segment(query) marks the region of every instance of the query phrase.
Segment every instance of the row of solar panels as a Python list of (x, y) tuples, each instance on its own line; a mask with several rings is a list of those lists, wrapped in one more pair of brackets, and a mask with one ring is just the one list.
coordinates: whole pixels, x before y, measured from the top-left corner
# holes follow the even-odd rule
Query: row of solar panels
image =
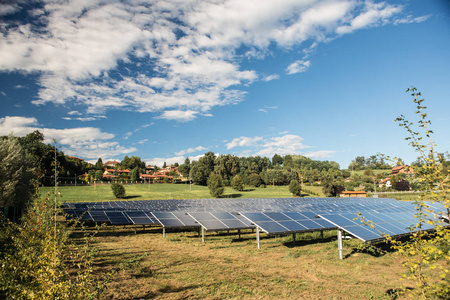
[[(351, 199), (339, 200), (327, 198), (313, 198), (305, 199), (293, 198), (287, 199), (227, 199), (218, 203), (202, 200), (188, 200), (182, 204), (186, 211), (170, 211), (130, 210), (130, 206), (143, 207), (150, 205), (154, 201), (142, 201), (145, 203), (133, 203), (137, 201), (109, 203), (105, 205), (78, 204), (73, 209), (64, 209), (67, 215), (96, 222), (107, 222), (113, 225), (161, 225), (165, 228), (182, 227), (202, 227), (208, 231), (215, 231), (258, 227), (262, 231), (272, 235), (309, 231), (323, 230), (339, 228), (364, 241), (371, 241), (383, 239), (383, 233), (395, 236), (410, 233), (409, 227), (417, 221), (415, 217), (416, 211), (411, 202), (402, 202), (391, 199)], [(238, 213), (226, 211), (203, 211), (207, 209), (217, 210), (224, 205), (224, 202), (233, 204), (234, 208), (254, 208), (250, 211), (242, 211)], [(367, 219), (372, 221), (376, 229), (365, 226), (358, 220), (354, 220), (358, 211)], [(165, 207), (175, 206), (180, 209), (180, 200), (156, 200), (160, 201), (168, 201)], [(263, 203), (267, 207), (268, 202), (272, 211), (262, 211), (255, 205)], [(432, 209), (437, 212), (443, 211), (443, 207), (433, 203)], [(300, 204), (304, 207), (313, 208), (314, 210), (295, 210)], [(432, 226), (424, 223), (421, 230), (431, 230)], [(274, 211), (287, 206), (291, 209), (283, 211)], [(430, 213), (430, 218), (437, 217)], [(121, 207), (125, 203), (126, 208)], [(161, 207), (160, 203), (156, 206)]]
[(267, 198), (263, 199), (201, 199), (179, 200), (152, 200), (130, 201), (95, 202), (79, 203), (66, 203), (66, 207), (83, 210), (129, 210), (156, 211), (160, 212), (167, 211), (197, 212), (222, 211), (319, 211), (324, 212), (374, 210), (402, 211), (407, 204), (393, 199), (379, 198), (375, 199), (365, 198), (279, 198)]

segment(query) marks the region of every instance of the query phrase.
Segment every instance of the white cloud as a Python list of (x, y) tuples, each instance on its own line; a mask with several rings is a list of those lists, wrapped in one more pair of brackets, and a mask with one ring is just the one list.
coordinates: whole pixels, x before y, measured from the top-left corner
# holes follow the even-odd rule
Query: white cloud
[(298, 60), (286, 67), (286, 72), (290, 75), (298, 73), (306, 72), (308, 68), (309, 68), (311, 64), (309, 60), (308, 61), (302, 60)]
[(323, 151), (318, 151), (310, 152), (303, 154), (303, 155), (312, 159), (324, 159), (332, 157), (337, 151), (329, 150), (321, 150)]
[(277, 74), (273, 74), (263, 77), (263, 79), (262, 80), (266, 82), (274, 80), (280, 79), (280, 76)]
[(245, 147), (249, 148), (238, 152), (240, 156), (255, 156), (272, 157), (276, 154), (284, 156), (285, 155), (303, 155), (315, 159), (324, 159), (334, 156), (332, 155), (338, 151), (328, 150), (323, 150), (308, 152), (304, 152), (305, 149), (311, 148), (310, 146), (303, 143), (303, 138), (297, 135), (289, 134), (286, 132), (279, 133), (279, 136), (271, 137), (267, 138), (263, 137), (242, 137), (233, 139), (232, 142), (226, 144), (228, 150), (237, 147)]
[(350, 33), (356, 30), (372, 26), (378, 26), (383, 25), (389, 22), (389, 18), (401, 12), (402, 8), (401, 6), (391, 5), (387, 4), (384, 2), (378, 3), (374, 3), (370, 1), (364, 2), (363, 12), (355, 16), (350, 20), (348, 25), (344, 25), (340, 26), (336, 29), (336, 33), (341, 34), (345, 34)]
[(235, 138), (231, 141), (232, 142), (226, 144), (227, 149), (231, 149), (237, 147), (245, 147), (254, 146), (260, 141), (264, 138), (262, 137), (252, 137), (254, 138), (247, 137), (241, 136), (243, 137)]
[(191, 153), (200, 151), (204, 151), (208, 149), (202, 146), (200, 146), (193, 148), (189, 148), (185, 150), (182, 150), (178, 152), (175, 152), (175, 155), (179, 156), (183, 156), (183, 155)]
[(70, 115), (83, 115), (79, 112), (77, 111), (71, 111), (66, 114)]
[(148, 142), (148, 139), (144, 139), (137, 142), (137, 143), (141, 145), (142, 145)]
[[(192, 0), (178, 1), (163, 0), (150, 2), (143, 6), (141, 1), (88, 1), (70, 0), (62, 1), (44, 0), (42, 8), (29, 11), (28, 24), (14, 19), (15, 26), (3, 26), (0, 42), (0, 70), (6, 72), (18, 71), (39, 74), (39, 96), (33, 103), (41, 106), (50, 103), (68, 106), (75, 105), (86, 110), (83, 114), (103, 114), (110, 109), (158, 113), (162, 119), (191, 121), (200, 116), (212, 116), (209, 112), (213, 107), (234, 104), (244, 100), (245, 94), (240, 88), (257, 80), (258, 76), (255, 71), (243, 69), (240, 64), (241, 58), (238, 50), (245, 46), (249, 49), (245, 55), (250, 59), (261, 59), (270, 54), (269, 45), (284, 49), (303, 46), (306, 41), (311, 47), (305, 47), (305, 55), (314, 50), (319, 43), (359, 29), (394, 23), (420, 22), (426, 17), (401, 16), (402, 6), (367, 1), (333, 0), (300, 1), (296, 0), (262, 0), (257, 2), (246, 0), (196, 1)], [(290, 74), (305, 72), (312, 63), (304, 57), (290, 65), (286, 70)], [(23, 3), (1, 4), (0, 15), (8, 15), (18, 11)], [(122, 73), (120, 78), (109, 76), (109, 71), (116, 71), (119, 65), (127, 69), (129, 73)], [(272, 74), (261, 79), (267, 81), (278, 79), (280, 75)], [(139, 58), (139, 64), (134, 63), (135, 58)]]
[(404, 18), (398, 19), (394, 21), (394, 25), (402, 24), (419, 23), (426, 21), (427, 19), (431, 17), (431, 15), (425, 15), (423, 16), (417, 17), (415, 18), (411, 16), (408, 16)]
[(121, 155), (136, 151), (137, 149), (133, 147), (129, 148), (124, 147), (111, 140), (115, 137), (114, 134), (102, 132), (100, 129), (91, 127), (84, 127), (63, 129), (41, 128), (35, 118), (17, 117), (12, 117), (8, 116), (0, 119), (0, 135), (9, 135), (12, 131), (15, 136), (24, 136), (38, 129), (45, 137), (44, 143), (53, 143), (53, 138), (62, 149), (66, 155), (74, 155), (85, 158), (92, 159), (100, 157)]
[(172, 165), (176, 163), (181, 164), (183, 164), (185, 160), (186, 159), (182, 156), (175, 156), (177, 157), (159, 158), (155, 158), (147, 159), (143, 160), (145, 161), (147, 165), (155, 165), (159, 167), (163, 167), (165, 161), (166, 165)]
[(162, 119), (172, 120), (176, 120), (184, 122), (190, 121), (196, 118), (196, 116), (197, 112), (195, 111), (190, 110), (186, 111), (176, 110), (173, 110), (169, 111), (165, 111), (158, 117)]
[(255, 154), (257, 155), (270, 157), (276, 154), (282, 155), (293, 154), (302, 154), (301, 150), (311, 147), (302, 143), (303, 138), (299, 136), (290, 134), (285, 135), (268, 139), (261, 145), (260, 144), (261, 149)]

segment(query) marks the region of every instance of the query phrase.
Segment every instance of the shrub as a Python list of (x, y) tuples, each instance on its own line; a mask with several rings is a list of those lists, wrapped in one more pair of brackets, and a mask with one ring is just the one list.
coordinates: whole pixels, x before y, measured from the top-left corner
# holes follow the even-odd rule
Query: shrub
[(248, 176), (248, 180), (250, 185), (255, 187), (259, 187), (261, 185), (262, 181), (261, 176), (255, 173), (253, 173)]
[(223, 187), (221, 176), (217, 174), (213, 173), (211, 173), (207, 181), (207, 184), (210, 191), (211, 196), (215, 197), (219, 197), (223, 195), (224, 188)]
[(231, 185), (234, 190), (239, 191), (243, 191), (244, 189), (244, 187), (242, 179), (240, 175), (236, 175), (232, 180)]
[(289, 185), (289, 190), (293, 195), (300, 196), (302, 191), (300, 183), (296, 180), (291, 180), (290, 184)]
[(124, 198), (126, 193), (125, 188), (123, 185), (115, 183), (111, 184), (111, 186), (113, 193), (115, 198)]

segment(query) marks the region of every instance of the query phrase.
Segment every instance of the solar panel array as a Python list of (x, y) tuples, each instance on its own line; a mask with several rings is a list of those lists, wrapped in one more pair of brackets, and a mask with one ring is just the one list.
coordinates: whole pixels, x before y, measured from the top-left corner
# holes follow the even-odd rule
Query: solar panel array
[(236, 213), (228, 212), (192, 212), (188, 213), (195, 221), (208, 231), (231, 230), (251, 228), (254, 227), (251, 222), (243, 218)]
[[(382, 238), (380, 232), (371, 229), (360, 222), (352, 220), (357, 212), (364, 212), (366, 219), (371, 220), (384, 232), (391, 235), (401, 235), (410, 232), (407, 228), (416, 220), (413, 216), (416, 211), (414, 205), (410, 202), (402, 202), (394, 199), (380, 198), (266, 198), (262, 199), (210, 199), (164, 200), (124, 201), (73, 203), (65, 203), (65, 211), (69, 218), (80, 218), (85, 221), (104, 222), (114, 225), (146, 225), (161, 224), (164, 228), (187, 227), (202, 227), (206, 230), (213, 231), (249, 228), (255, 226), (268, 234), (279, 234), (331, 229), (336, 228), (344, 230), (364, 241), (372, 241)], [(435, 204), (431, 207), (436, 211), (443, 211), (443, 207)], [(424, 229), (432, 229), (425, 226)]]
[(316, 214), (308, 211), (304, 211), (300, 212), (257, 212), (241, 213), (242, 215), (260, 228), (265, 232), (269, 234), (281, 234), (301, 232), (332, 229), (336, 227), (336, 226), (325, 220), (316, 218)]

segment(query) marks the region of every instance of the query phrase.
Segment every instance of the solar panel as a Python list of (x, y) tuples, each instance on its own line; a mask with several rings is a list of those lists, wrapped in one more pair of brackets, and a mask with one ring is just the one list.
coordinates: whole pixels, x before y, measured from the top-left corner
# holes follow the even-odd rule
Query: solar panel
[(306, 231), (314, 231), (319, 230), (332, 229), (336, 227), (332, 224), (324, 220), (318, 220), (315, 213), (311, 212), (245, 212), (247, 213), (239, 213), (257, 226), (264, 232), (270, 235), (292, 233)]
[(195, 221), (184, 213), (166, 212), (152, 212), (152, 214), (162, 226), (166, 228), (183, 227), (199, 227), (199, 224), (195, 223)]
[(91, 210), (87, 213), (89, 213), (91, 217), (94, 222), (102, 223), (109, 222), (109, 220), (105, 213), (105, 211), (101, 210)]
[[(353, 220), (358, 216), (355, 214), (346, 213), (326, 214), (321, 214), (320, 217), (326, 220), (361, 240), (365, 242), (384, 239), (384, 234), (386, 234), (394, 237), (411, 233), (410, 226), (415, 224), (419, 220), (415, 217), (416, 211), (411, 209), (408, 211), (404, 211), (399, 213), (385, 212), (361, 212), (362, 216), (368, 221), (372, 221), (375, 228), (371, 228), (363, 223), (359, 220)], [(421, 230), (429, 230), (434, 228), (432, 225), (425, 223), (421, 225)]]
[(112, 225), (129, 225), (133, 224), (131, 220), (126, 217), (123, 212), (117, 211), (105, 211), (105, 213), (109, 220)]
[(247, 221), (243, 221), (242, 218), (238, 217), (236, 213), (226, 212), (191, 212), (187, 214), (189, 214), (194, 220), (208, 231), (233, 230), (238, 229), (242, 229), (254, 227)]
[(133, 224), (138, 225), (153, 225), (158, 224), (159, 226), (159, 222), (152, 216), (150, 216), (143, 211), (125, 211), (126, 216), (131, 220)]

